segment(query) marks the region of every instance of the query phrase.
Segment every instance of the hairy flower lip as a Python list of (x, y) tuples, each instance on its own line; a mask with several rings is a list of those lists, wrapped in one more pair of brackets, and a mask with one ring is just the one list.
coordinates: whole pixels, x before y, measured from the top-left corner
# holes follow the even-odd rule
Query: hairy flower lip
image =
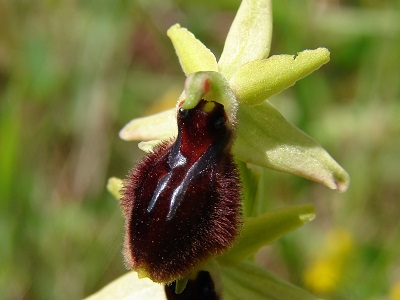
[(120, 202), (125, 218), (125, 258), (128, 268), (134, 269), (142, 277), (148, 277), (156, 282), (165, 283), (187, 276), (194, 269), (200, 267), (206, 262), (223, 253), (235, 243), (241, 224), (241, 198), (239, 174), (231, 153), (233, 135), (223, 104), (201, 100), (194, 108), (186, 110), (181, 106), (176, 117), (179, 131), (176, 140), (161, 143), (154, 151), (146, 156), (132, 168), (123, 185)]

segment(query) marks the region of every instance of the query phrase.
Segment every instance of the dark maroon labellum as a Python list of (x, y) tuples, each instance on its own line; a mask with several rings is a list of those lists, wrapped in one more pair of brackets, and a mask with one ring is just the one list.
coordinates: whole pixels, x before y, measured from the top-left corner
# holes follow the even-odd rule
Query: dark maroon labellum
[(240, 224), (240, 189), (238, 172), (231, 154), (231, 148), (233, 135), (222, 104), (202, 100), (195, 108), (188, 110), (180, 109), (177, 116), (178, 128), (178, 136), (174, 142), (165, 142), (158, 146), (132, 169), (124, 183), (121, 202), (126, 221), (125, 256), (128, 265), (140, 274), (158, 282), (170, 282), (181, 277), (189, 275), (192, 270), (213, 257), (219, 254), (232, 245), (237, 235)]

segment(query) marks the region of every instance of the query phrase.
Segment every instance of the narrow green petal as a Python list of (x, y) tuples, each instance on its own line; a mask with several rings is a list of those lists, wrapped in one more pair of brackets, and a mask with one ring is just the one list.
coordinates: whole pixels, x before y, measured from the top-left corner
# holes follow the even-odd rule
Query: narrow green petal
[(267, 270), (250, 262), (244, 262), (233, 268), (222, 268), (222, 277), (224, 288), (224, 300), (241, 300), (245, 299), (258, 300), (274, 299), (278, 300), (317, 300), (317, 298), (308, 292), (281, 279)]
[(272, 35), (272, 25), (271, 0), (243, 0), (232, 24), (226, 40), (222, 54), (218, 64), (220, 72), (229, 80), (232, 75), (237, 71), (239, 67), (249, 62), (262, 59), (268, 57)]
[(118, 201), (121, 197), (120, 191), (123, 185), (123, 180), (115, 177), (112, 177), (108, 179), (107, 185), (107, 189)]
[(300, 52), (297, 56), (285, 55), (276, 55), (264, 60), (254, 61), (242, 66), (232, 77), (230, 81), (231, 87), (237, 98), (239, 104), (249, 106), (257, 105), (263, 102), (269, 97), (282, 91), (295, 84), (295, 82), (308, 75), (319, 68), (324, 64), (328, 62), (330, 53), (326, 48), (319, 48), (314, 50), (307, 50)]
[(238, 115), (239, 125), (237, 131), (237, 138), (233, 149), (234, 153), (239, 160), (284, 172), (290, 173), (310, 179), (323, 184), (332, 189), (337, 189), (340, 191), (345, 191), (349, 184), (349, 177), (345, 170), (313, 139), (287, 121), (279, 112), (279, 111), (267, 101), (256, 107), (249, 107), (239, 106)]
[(113, 299), (126, 300), (141, 300), (145, 299), (154, 300), (166, 300), (167, 298), (165, 294), (163, 285), (155, 283), (147, 278), (139, 279), (136, 272), (129, 272), (104, 287), (99, 291), (84, 300), (109, 300)]
[(315, 214), (313, 206), (309, 204), (305, 205), (293, 206), (265, 213), (259, 216), (255, 217), (246, 218), (239, 238), (233, 247), (227, 252), (217, 259), (222, 265), (229, 265), (239, 263), (257, 252), (261, 247), (266, 245), (310, 221), (314, 218)]
[(182, 68), (186, 76), (192, 73), (200, 71), (218, 71), (218, 66), (214, 54), (201, 42), (190, 32), (186, 28), (182, 28), (179, 24), (174, 24), (167, 32), (168, 36), (172, 42), (180, 62)]
[(167, 139), (177, 135), (176, 113), (176, 109), (175, 108), (167, 110), (160, 113), (145, 117), (138, 118), (131, 121), (120, 131), (119, 135), (121, 139), (128, 141), (132, 141), (136, 140), (145, 141), (158, 140)]

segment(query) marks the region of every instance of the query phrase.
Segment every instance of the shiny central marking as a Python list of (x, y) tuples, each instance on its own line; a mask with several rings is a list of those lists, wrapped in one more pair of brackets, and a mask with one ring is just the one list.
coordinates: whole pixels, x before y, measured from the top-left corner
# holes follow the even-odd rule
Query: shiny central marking
[(162, 199), (169, 202), (169, 208), (165, 219), (168, 221), (172, 220), (175, 216), (179, 207), (184, 200), (189, 186), (197, 184), (196, 177), (211, 165), (216, 164), (217, 156), (222, 153), (227, 144), (229, 137), (228, 131), (225, 125), (226, 116), (222, 105), (217, 103), (203, 100), (197, 107), (189, 110), (185, 110), (181, 108), (178, 112), (178, 135), (176, 140), (172, 145), (169, 150), (167, 161), (167, 173), (159, 178), (156, 186), (146, 210), (150, 214), (158, 202)]

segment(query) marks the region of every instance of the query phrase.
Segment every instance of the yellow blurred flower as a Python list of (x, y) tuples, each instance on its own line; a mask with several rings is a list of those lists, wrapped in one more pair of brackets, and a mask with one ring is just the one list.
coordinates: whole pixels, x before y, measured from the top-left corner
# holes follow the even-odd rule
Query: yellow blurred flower
[(400, 281), (398, 281), (394, 283), (390, 290), (389, 295), (389, 299), (392, 300), (400, 300)]
[(303, 276), (303, 279), (307, 287), (316, 293), (325, 295), (333, 293), (341, 283), (342, 276), (345, 271), (346, 262), (347, 262), (354, 248), (353, 238), (347, 230), (341, 229), (333, 229), (326, 237), (324, 248), (319, 250), (320, 256), (315, 259), (306, 269)]

